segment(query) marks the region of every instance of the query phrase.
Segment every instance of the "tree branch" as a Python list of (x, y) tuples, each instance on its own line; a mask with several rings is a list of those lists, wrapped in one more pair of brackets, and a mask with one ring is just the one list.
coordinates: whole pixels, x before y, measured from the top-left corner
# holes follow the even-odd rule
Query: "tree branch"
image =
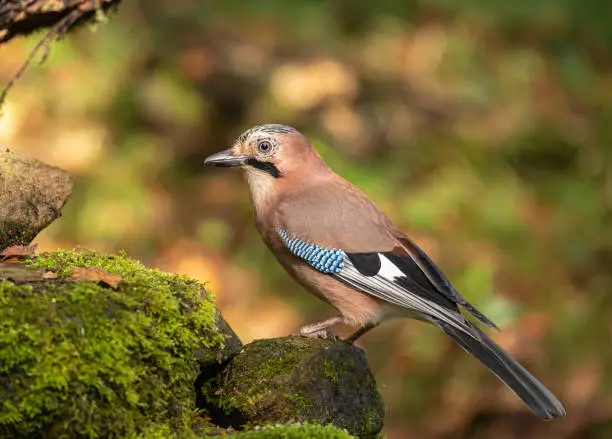
[(67, 16), (76, 17), (64, 32), (68, 32), (75, 23), (90, 21), (97, 13), (105, 11), (109, 8), (118, 4), (121, 0), (0, 0), (0, 44), (5, 43), (17, 36), (29, 34), (37, 30), (50, 27), (54, 28), (58, 24), (65, 25)]
[(37, 30), (51, 26), (51, 28), (30, 53), (26, 60), (9, 81), (0, 94), (0, 111), (6, 98), (7, 93), (26, 70), (39, 51), (44, 49), (40, 63), (44, 62), (48, 56), (50, 42), (59, 40), (77, 24), (87, 22), (109, 8), (118, 4), (121, 0), (0, 0), (0, 45), (19, 35), (25, 35)]

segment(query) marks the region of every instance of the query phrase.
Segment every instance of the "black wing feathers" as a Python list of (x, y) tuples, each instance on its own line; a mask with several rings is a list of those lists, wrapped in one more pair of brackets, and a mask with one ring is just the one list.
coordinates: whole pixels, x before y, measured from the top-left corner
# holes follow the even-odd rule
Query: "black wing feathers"
[[(422, 278), (418, 283), (424, 286), (428, 285), (436, 290), (440, 293), (461, 306), (474, 317), (486, 325), (499, 330), (496, 325), (468, 302), (457, 292), (448, 280), (435, 264), (419, 246), (406, 237), (401, 237), (399, 240), (403, 247), (404, 253), (401, 257), (404, 261), (404, 268), (408, 270), (407, 275), (412, 274)], [(424, 276), (428, 282), (422, 282)]]
[(477, 319), (488, 326), (498, 329), (490, 320), (471, 305), (456, 291), (430, 258), (415, 244), (404, 237), (401, 241), (403, 247), (389, 252), (353, 253), (347, 253), (348, 257), (360, 274), (371, 277), (377, 275), (381, 268), (380, 254), (384, 256), (396, 266), (405, 276), (394, 278), (395, 283), (408, 291), (440, 306), (458, 312), (458, 304)]
[(390, 253), (383, 253), (387, 258), (403, 272), (407, 276), (396, 278), (395, 282), (414, 294), (418, 294), (431, 301), (441, 306), (458, 311), (457, 302), (453, 297), (443, 293), (436, 289), (424, 274), (418, 265), (415, 264), (411, 258), (404, 256), (400, 256)]
[(346, 255), (353, 264), (360, 274), (364, 275), (369, 277), (374, 276), (380, 271), (381, 266), (381, 262), (378, 253), (350, 253)]

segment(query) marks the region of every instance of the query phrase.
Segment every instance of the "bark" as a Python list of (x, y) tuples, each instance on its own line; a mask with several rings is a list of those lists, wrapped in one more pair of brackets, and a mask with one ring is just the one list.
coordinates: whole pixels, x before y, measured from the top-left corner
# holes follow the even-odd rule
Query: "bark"
[[(64, 32), (77, 23), (90, 21), (95, 18), (97, 11), (103, 11), (118, 4), (121, 0), (0, 0), (0, 44), (6, 42), (19, 35), (25, 35), (37, 30), (63, 24), (68, 24), (68, 28)], [(70, 16), (71, 20), (66, 21)]]

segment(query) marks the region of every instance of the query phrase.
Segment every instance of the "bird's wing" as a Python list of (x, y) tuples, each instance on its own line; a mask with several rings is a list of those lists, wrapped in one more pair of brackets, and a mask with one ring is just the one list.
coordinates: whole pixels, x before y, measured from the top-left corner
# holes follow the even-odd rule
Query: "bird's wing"
[(386, 253), (371, 252), (365, 253), (346, 253), (342, 249), (322, 247), (308, 240), (282, 229), (279, 233), (287, 248), (297, 257), (305, 261), (315, 269), (331, 276), (355, 289), (387, 302), (410, 310), (421, 316), (434, 318), (447, 323), (460, 330), (466, 331), (467, 322), (458, 309), (457, 303), (431, 287), (427, 289), (422, 286), (408, 273), (401, 270), (402, 265), (397, 265), (393, 257)]
[(355, 188), (345, 183), (345, 187), (330, 186), (313, 191), (302, 192), (279, 206), (281, 212), (278, 232), (282, 241), (293, 254), (308, 263), (315, 269), (331, 275), (358, 290), (398, 306), (465, 328), (466, 321), (459, 311), (458, 304), (485, 324), (495, 327), (493, 323), (473, 307), (458, 293), (426, 254), (391, 223), (389, 219), (364, 195)]

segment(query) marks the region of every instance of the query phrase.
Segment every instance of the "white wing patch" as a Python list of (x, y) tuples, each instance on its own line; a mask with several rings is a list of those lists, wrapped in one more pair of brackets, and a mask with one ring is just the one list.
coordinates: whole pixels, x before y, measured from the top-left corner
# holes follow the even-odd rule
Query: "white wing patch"
[(401, 277), (406, 275), (399, 268), (384, 255), (378, 254), (379, 258), (381, 262), (381, 267), (377, 275), (382, 277), (386, 279), (392, 280), (397, 277)]
[(345, 267), (334, 276), (360, 291), (401, 307), (416, 311), (420, 314), (433, 317), (449, 324), (463, 332), (470, 333), (465, 317), (460, 313), (444, 307), (412, 291), (397, 283), (397, 278), (403, 278), (407, 276), (393, 262), (384, 255), (378, 253), (381, 264), (378, 274), (371, 276), (366, 276), (360, 273), (348, 257), (345, 261)]

